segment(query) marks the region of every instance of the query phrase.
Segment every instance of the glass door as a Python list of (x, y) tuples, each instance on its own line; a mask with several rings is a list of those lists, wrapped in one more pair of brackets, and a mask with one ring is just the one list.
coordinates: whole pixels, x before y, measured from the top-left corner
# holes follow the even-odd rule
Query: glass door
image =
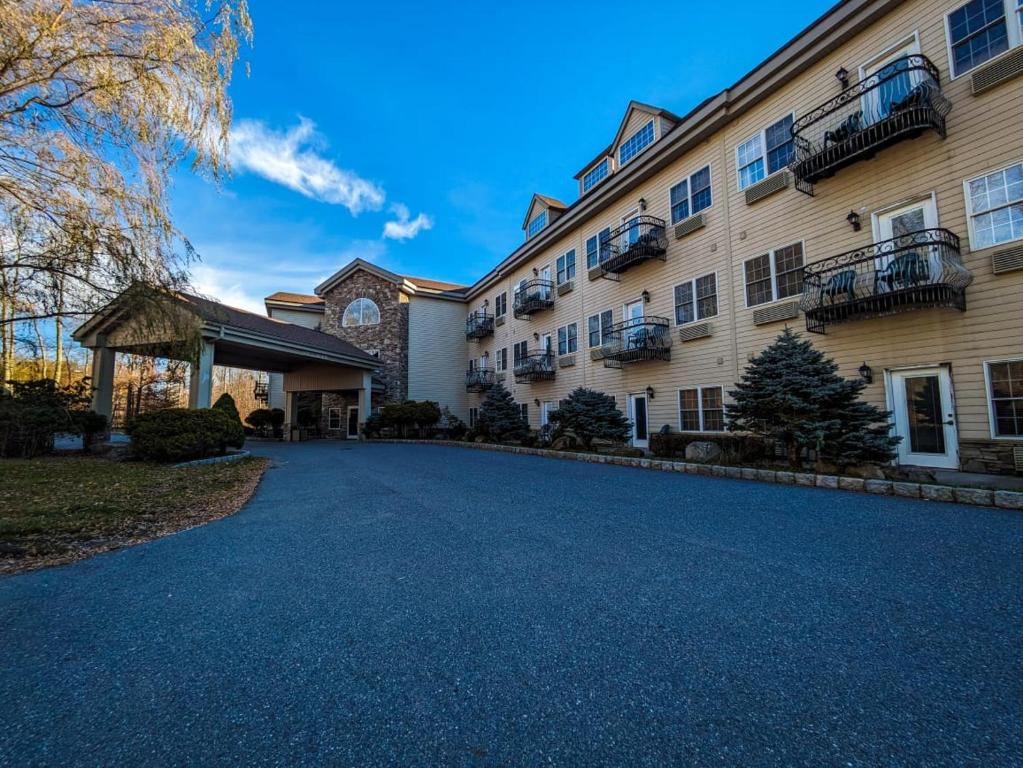
[(861, 78), (877, 77), (879, 84), (867, 92), (862, 99), (865, 124), (871, 124), (891, 116), (893, 106), (903, 101), (922, 80), (921, 71), (910, 68), (910, 62), (905, 57), (919, 53), (918, 46), (915, 42), (879, 57), (861, 68)]
[(622, 218), (622, 223), (625, 228), (622, 237), (622, 248), (626, 249), (638, 240), (640, 236), (639, 215), (641, 211), (637, 208), (630, 212)]
[(647, 448), (649, 443), (647, 409), (647, 399), (645, 394), (629, 395), (629, 416), (632, 423), (632, 443), (634, 447), (643, 448)]
[(940, 367), (893, 371), (890, 375), (891, 393), (896, 432), (902, 439), (898, 447), (899, 462), (903, 464), (952, 469), (958, 468), (958, 443), (950, 375), (947, 367)]
[(937, 214), (933, 196), (912, 203), (878, 213), (875, 218), (876, 240), (885, 243), (884, 249), (892, 253), (882, 253), (876, 260), (877, 278), (876, 285), (878, 292), (889, 292), (931, 282), (931, 278), (941, 274), (940, 256), (937, 248), (921, 236), (913, 236), (919, 231), (938, 227)]

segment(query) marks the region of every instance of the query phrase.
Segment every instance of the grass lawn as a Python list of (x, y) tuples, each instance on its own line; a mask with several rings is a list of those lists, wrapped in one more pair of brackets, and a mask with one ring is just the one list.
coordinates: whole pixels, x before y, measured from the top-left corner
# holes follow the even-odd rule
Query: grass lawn
[(169, 466), (81, 456), (53, 456), (36, 459), (0, 459), (0, 574), (67, 562), (115, 548), (130, 545), (199, 525), (234, 513), (251, 497), (268, 463), (264, 458), (248, 458), (239, 461), (177, 469)]

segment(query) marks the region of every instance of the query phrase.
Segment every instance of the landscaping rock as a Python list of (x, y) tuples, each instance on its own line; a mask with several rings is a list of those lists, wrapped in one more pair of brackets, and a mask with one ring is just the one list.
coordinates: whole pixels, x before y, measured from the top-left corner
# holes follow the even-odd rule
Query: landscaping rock
[(960, 503), (987, 506), (991, 506), (994, 502), (993, 493), (991, 490), (966, 488), (955, 488), (955, 500)]
[(935, 484), (935, 477), (932, 471), (917, 467), (900, 467), (890, 471), (893, 479), (898, 482), (904, 482), (920, 484)]
[(891, 481), (883, 480), (877, 480), (869, 479), (864, 481), (865, 490), (869, 493), (884, 495), (890, 495), (892, 492), (892, 485)]
[(574, 447), (576, 441), (574, 438), (567, 436), (560, 436), (551, 443), (551, 448), (554, 450), (565, 450)]
[(742, 477), (742, 468), (733, 466), (726, 466), (725, 469), (727, 477), (731, 478), (738, 479)]
[(946, 502), (953, 502), (955, 499), (954, 487), (935, 485), (926, 485), (921, 485), (921, 497), (928, 500)]
[(721, 448), (715, 443), (707, 441), (694, 441), (687, 445), (685, 451), (685, 458), (689, 461), (705, 463), (716, 461), (721, 455)]
[(776, 481), (776, 472), (773, 470), (769, 470), (761, 469), (757, 471), (757, 478), (762, 481), (768, 482), (772, 482), (772, 483)]
[(727, 467), (720, 465), (715, 465), (711, 467), (713, 476), (723, 477), (727, 476)]
[(833, 489), (837, 489), (839, 486), (839, 478), (832, 475), (817, 475), (816, 478), (815, 483), (817, 487)]
[(881, 480), (885, 480), (886, 476), (879, 466), (872, 464), (866, 464), (853, 467), (849, 467), (846, 471), (849, 476), (865, 479)]
[(898, 482), (892, 482), (892, 488), (894, 495), (915, 498), (919, 498), (920, 494), (920, 483)]
[(995, 491), (993, 499), (996, 507), (1010, 509), (1023, 510), (1023, 492), (1003, 491)]
[(794, 476), (796, 484), (804, 486), (814, 486), (816, 481), (816, 475), (809, 473), (795, 473)]
[(863, 491), (865, 488), (865, 480), (860, 478), (850, 477), (840, 477), (838, 483), (838, 487), (843, 490), (854, 491)]
[(741, 476), (743, 479), (756, 480), (758, 479), (758, 470), (754, 468), (747, 468), (743, 467), (741, 471)]

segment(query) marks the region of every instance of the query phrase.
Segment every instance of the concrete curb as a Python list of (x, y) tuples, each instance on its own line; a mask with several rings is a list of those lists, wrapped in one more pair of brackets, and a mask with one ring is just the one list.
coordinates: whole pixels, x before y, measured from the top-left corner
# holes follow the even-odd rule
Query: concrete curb
[(839, 490), (880, 495), (888, 495), (1013, 510), (1023, 510), (1023, 492), (969, 488), (880, 480), (866, 480), (859, 478), (730, 466), (701, 464), (669, 460), (571, 452), (516, 446), (443, 440), (391, 439), (374, 439), (367, 442), (438, 445), (545, 457), (550, 458), (692, 474)]
[(196, 466), (216, 464), (234, 461), (249, 457), (251, 454), (249, 451), (243, 450), (235, 453), (184, 462), (172, 465), (175, 468), (184, 468)]

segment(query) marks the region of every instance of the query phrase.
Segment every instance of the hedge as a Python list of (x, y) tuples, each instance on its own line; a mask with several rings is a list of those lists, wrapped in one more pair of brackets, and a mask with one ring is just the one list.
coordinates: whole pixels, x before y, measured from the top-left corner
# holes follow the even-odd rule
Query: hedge
[(132, 441), (132, 455), (144, 460), (168, 462), (192, 460), (225, 453), (228, 448), (241, 448), (244, 444), (245, 437), (241, 422), (221, 409), (192, 409), (174, 408), (150, 412), (136, 417), (127, 428)]
[(725, 433), (673, 432), (650, 434), (650, 451), (659, 458), (683, 459), (687, 445), (693, 442), (710, 442), (720, 447), (722, 452), (720, 459), (721, 463), (730, 463), (743, 464), (765, 459), (773, 456), (773, 446), (767, 441), (757, 436), (745, 434)]

